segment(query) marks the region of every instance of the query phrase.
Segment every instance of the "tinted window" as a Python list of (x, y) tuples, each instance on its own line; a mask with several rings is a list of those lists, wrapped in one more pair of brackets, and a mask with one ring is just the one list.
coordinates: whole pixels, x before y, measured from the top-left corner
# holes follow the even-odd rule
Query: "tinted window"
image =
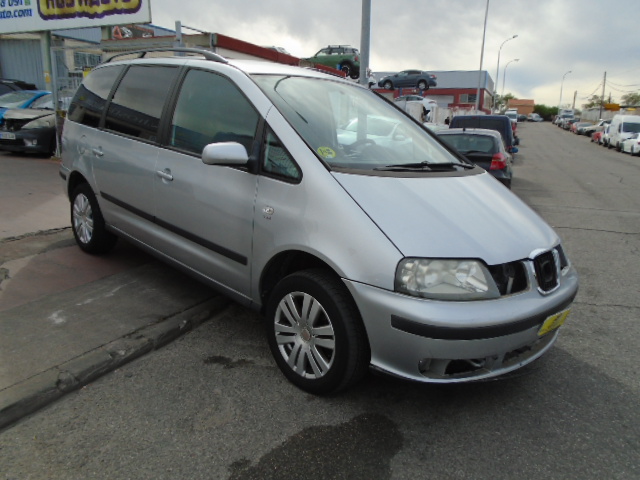
[(182, 85), (173, 116), (171, 125), (169, 145), (200, 155), (206, 144), (221, 142), (239, 142), (251, 153), (259, 117), (249, 102), (229, 80), (214, 73), (191, 69)]
[(101, 117), (106, 105), (106, 101), (112, 87), (116, 79), (121, 73), (123, 66), (111, 66), (94, 70), (86, 77), (76, 93), (69, 108), (67, 119), (93, 127), (98, 127)]
[(299, 168), (278, 138), (269, 130), (265, 140), (263, 166), (263, 171), (276, 177), (291, 180), (300, 180), (301, 174)]
[(498, 146), (493, 137), (471, 134), (472, 135), (458, 134), (444, 134), (439, 137), (460, 152), (465, 153), (473, 152), (476, 153), (494, 153), (498, 152)]
[(150, 141), (156, 141), (162, 110), (178, 72), (178, 68), (162, 66), (133, 66), (126, 72), (115, 93), (109, 107), (105, 124), (105, 128), (123, 134)]

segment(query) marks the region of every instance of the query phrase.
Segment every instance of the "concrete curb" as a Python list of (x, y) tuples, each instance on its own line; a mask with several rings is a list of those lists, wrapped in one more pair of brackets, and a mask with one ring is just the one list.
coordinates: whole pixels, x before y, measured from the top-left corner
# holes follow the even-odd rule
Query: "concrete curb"
[(160, 348), (223, 311), (231, 302), (227, 297), (217, 296), (200, 304), (151, 325), (142, 328), (125, 336), (40, 373), (18, 384), (11, 386), (0, 393), (0, 431), (28, 415), (33, 413), (68, 393), (80, 388), (127, 363), (149, 352)]

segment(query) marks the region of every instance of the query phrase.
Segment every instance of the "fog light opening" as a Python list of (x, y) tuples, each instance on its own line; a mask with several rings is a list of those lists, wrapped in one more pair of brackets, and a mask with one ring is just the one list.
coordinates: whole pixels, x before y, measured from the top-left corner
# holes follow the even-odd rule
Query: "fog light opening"
[(418, 367), (421, 374), (424, 374), (429, 371), (431, 364), (431, 360), (433, 360), (429, 358), (425, 358), (421, 360), (420, 360), (418, 364)]
[(486, 362), (485, 359), (464, 359), (460, 360), (453, 360), (449, 362), (445, 371), (445, 375), (457, 375), (470, 373), (484, 368)]

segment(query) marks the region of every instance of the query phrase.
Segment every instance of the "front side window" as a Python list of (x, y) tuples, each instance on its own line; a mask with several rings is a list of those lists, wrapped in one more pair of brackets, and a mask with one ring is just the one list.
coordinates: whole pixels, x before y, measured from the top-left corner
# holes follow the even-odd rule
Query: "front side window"
[(627, 132), (640, 132), (640, 123), (636, 123), (626, 122), (621, 126), (623, 127), (622, 131)]
[(174, 67), (156, 66), (132, 66), (125, 74), (114, 95), (108, 110), (105, 124), (105, 128), (122, 134), (150, 141), (156, 141), (162, 110), (166, 99), (177, 75), (178, 69)]
[(122, 71), (124, 67), (119, 65), (95, 69), (84, 80), (78, 89), (70, 105), (67, 117), (69, 120), (83, 124), (88, 126), (97, 128), (105, 108), (107, 99), (114, 83)]
[(252, 144), (255, 137), (259, 116), (252, 106), (231, 81), (219, 75), (209, 72), (192, 69), (187, 75), (182, 85), (172, 119), (169, 144), (176, 148), (200, 155), (207, 144), (222, 142), (237, 142), (243, 145), (249, 154), (252, 150)]
[(264, 155), (262, 166), (263, 171), (267, 174), (282, 179), (294, 181), (299, 181), (302, 176), (299, 168), (280, 140), (276, 137), (274, 133), (269, 129), (265, 138)]
[(301, 137), (317, 155), (331, 168), (367, 171), (391, 171), (395, 168), (415, 168), (421, 171), (429, 171), (438, 168), (428, 166), (438, 164), (464, 168), (469, 166), (455, 157), (418, 125), (396, 108), (367, 89), (343, 82), (327, 79), (266, 75), (257, 75), (253, 78)]

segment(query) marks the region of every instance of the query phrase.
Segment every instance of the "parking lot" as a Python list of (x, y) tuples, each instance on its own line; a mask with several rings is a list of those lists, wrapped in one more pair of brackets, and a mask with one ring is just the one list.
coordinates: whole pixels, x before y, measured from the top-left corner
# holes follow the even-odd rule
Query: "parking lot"
[[(271, 357), (259, 316), (235, 304), (177, 340), (122, 367), (0, 432), (0, 477), (63, 479), (114, 478), (217, 478), (240, 479), (293, 478), (405, 479), (410, 478), (461, 479), (629, 479), (640, 478), (640, 377), (637, 372), (640, 305), (640, 159), (597, 146), (583, 136), (571, 135), (547, 122), (520, 124), (520, 151), (516, 156), (512, 190), (555, 228), (580, 275), (580, 291), (556, 345), (542, 359), (508, 378), (472, 384), (440, 386), (415, 384), (373, 375), (355, 388), (338, 396), (318, 397), (302, 392), (285, 380)], [(125, 261), (138, 256), (126, 248), (112, 255), (114, 262), (123, 262), (123, 270), (90, 281), (94, 287), (123, 275), (137, 282), (158, 264), (149, 258), (142, 264)], [(156, 297), (139, 299), (150, 304), (175, 289), (176, 276), (165, 266), (154, 287)], [(38, 185), (38, 190), (61, 189), (61, 180), (57, 177)], [(117, 308), (105, 303), (105, 315)], [(69, 286), (68, 295), (84, 286)], [(21, 157), (26, 169), (32, 159)], [(495, 205), (497, 211), (509, 205)]]

